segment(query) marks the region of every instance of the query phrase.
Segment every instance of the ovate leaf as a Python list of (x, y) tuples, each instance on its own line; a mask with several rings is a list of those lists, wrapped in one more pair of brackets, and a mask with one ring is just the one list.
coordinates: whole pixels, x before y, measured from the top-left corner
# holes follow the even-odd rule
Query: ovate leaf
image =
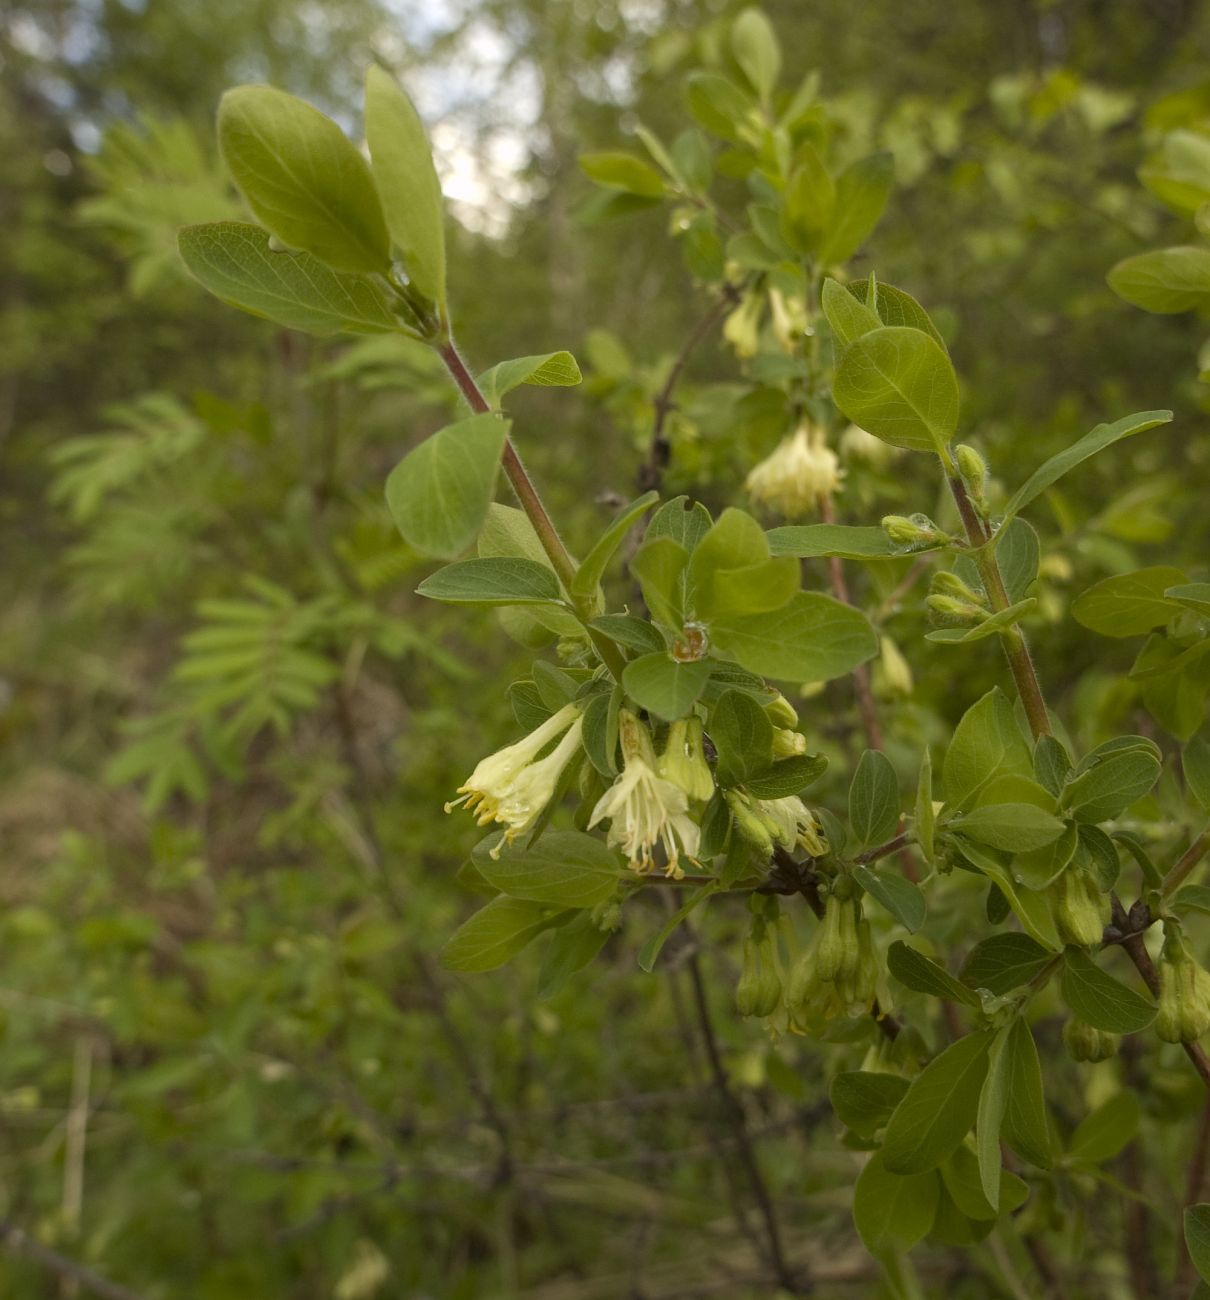
[(493, 414), (477, 414), (438, 431), (409, 453), (387, 478), (386, 495), (391, 514), (404, 539), (423, 554), (450, 559), (463, 551), (474, 541), (486, 517), (495, 489), (503, 447), (510, 425)]
[(509, 392), (523, 385), (543, 387), (565, 387), (578, 385), (583, 377), (574, 356), (568, 350), (506, 360), (490, 368), (478, 377), (477, 383), (489, 406), (498, 408), (503, 397)]
[(963, 1036), (933, 1060), (912, 1083), (889, 1121), (883, 1151), (884, 1163), (890, 1172), (902, 1174), (922, 1173), (935, 1168), (959, 1146), (975, 1122), (980, 1094), (987, 1069), (987, 1059), (992, 1037), (991, 1031), (981, 1031)]
[(1064, 1001), (1079, 1018), (1103, 1031), (1118, 1034), (1139, 1032), (1154, 1020), (1157, 1009), (1153, 1002), (1100, 969), (1087, 954), (1078, 948), (1068, 947), (1065, 954), (1065, 964), (1061, 982), (1061, 990)]
[(498, 968), (522, 950), (539, 934), (571, 913), (557, 911), (539, 904), (501, 895), (490, 902), (455, 931), (441, 952), (441, 962), (447, 969), (468, 973), (484, 972)]
[(227, 92), (221, 100), (218, 115), (218, 140), (226, 166), (261, 224), (287, 246), (308, 252), (333, 269), (354, 272), (381, 272), (389, 269), (389, 238), (379, 197), (367, 163), (337, 124), (303, 100), (268, 86), (241, 86)]
[(197, 280), (220, 300), (252, 314), (290, 328), (321, 336), (339, 332), (386, 333), (401, 329), (383, 290), (370, 277), (333, 270), (308, 253), (272, 249), (267, 231), (247, 223), (219, 222), (182, 228), (177, 238), (182, 260)]
[(1172, 419), (1172, 411), (1159, 410), (1135, 413), (1110, 424), (1099, 424), (1075, 443), (1043, 464), (1012, 497), (1003, 510), (1006, 521), (1018, 513), (1041, 493), (1077, 465), (1120, 439), (1151, 429)]
[(1210, 250), (1196, 246), (1179, 246), (1146, 252), (1121, 260), (1109, 272), (1107, 280), (1114, 292), (1133, 305), (1154, 313), (1172, 314), (1210, 305)]
[(425, 129), (409, 97), (388, 72), (374, 64), (366, 71), (365, 126), (374, 177), (385, 211), (385, 220), (392, 239), (403, 254), (408, 278), (424, 296), (436, 303), (444, 315), (446, 295), (443, 196)]
[(420, 584), (417, 590), (419, 594), (448, 603), (494, 605), (560, 603), (560, 593), (557, 579), (551, 569), (534, 561), (509, 557), (494, 557), (468, 560), (445, 566)]
[(873, 1254), (895, 1249), (906, 1250), (919, 1241), (932, 1229), (941, 1194), (941, 1179), (934, 1169), (905, 1176), (889, 1172), (883, 1152), (874, 1152), (859, 1176), (853, 1194), (854, 1221), (864, 1244)]
[(850, 420), (892, 445), (920, 451), (939, 452), (946, 447), (958, 426), (959, 396), (957, 379), (947, 354), (932, 338), (908, 326), (879, 328), (855, 340), (843, 354), (836, 372), (833, 394), (836, 403)]
[(714, 646), (755, 674), (791, 681), (824, 681), (841, 675), (873, 657), (878, 652), (878, 638), (865, 616), (855, 609), (822, 594), (799, 592), (782, 608), (768, 612), (713, 620), (709, 629)]
[(505, 847), (494, 860), (490, 851), (497, 837), (489, 837), (477, 845), (472, 860), (482, 876), (495, 888), (515, 899), (567, 908), (591, 908), (613, 897), (622, 881), (628, 878), (616, 854), (595, 837), (577, 832), (548, 832), (527, 848)]

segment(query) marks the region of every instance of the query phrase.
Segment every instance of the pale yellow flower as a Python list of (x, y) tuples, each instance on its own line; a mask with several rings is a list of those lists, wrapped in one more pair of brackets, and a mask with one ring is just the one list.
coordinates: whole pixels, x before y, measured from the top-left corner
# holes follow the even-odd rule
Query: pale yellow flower
[[(568, 704), (523, 739), (483, 759), (458, 791), (460, 797), (444, 805), (447, 813), (462, 804), (475, 815), (481, 826), (497, 821), (506, 827), (503, 843), (508, 843), (532, 827), (553, 796), (563, 771), (580, 746), (583, 721), (580, 709), (574, 704)], [(536, 762), (534, 757), (564, 731), (563, 738), (550, 754)], [(491, 856), (498, 856), (501, 845), (497, 845)]]
[(774, 509), (787, 518), (801, 517), (817, 510), (821, 500), (832, 496), (840, 487), (843, 477), (837, 456), (824, 442), (824, 430), (804, 423), (791, 435), (785, 438), (772, 453), (752, 469), (746, 480), (746, 489), (754, 501)]
[(624, 761), (623, 771), (595, 805), (589, 822), (590, 828), (609, 818), (608, 845), (623, 848), (632, 870), (644, 875), (655, 868), (654, 849), (662, 845), (666, 858), (665, 875), (679, 879), (685, 874), (679, 862), (682, 854), (695, 864), (700, 841), (700, 829), (688, 814), (688, 796), (682, 788), (657, 774), (655, 756), (647, 730), (634, 715), (623, 709), (619, 716), (619, 733)]

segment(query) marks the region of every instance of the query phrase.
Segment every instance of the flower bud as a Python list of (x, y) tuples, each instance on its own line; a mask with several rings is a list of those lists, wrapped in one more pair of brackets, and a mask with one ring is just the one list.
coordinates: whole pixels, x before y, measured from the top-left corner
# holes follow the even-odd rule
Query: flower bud
[(679, 787), (693, 800), (708, 801), (714, 793), (714, 780), (702, 749), (702, 722), (696, 716), (672, 722), (664, 751), (658, 762), (659, 775)]
[(1085, 947), (1100, 943), (1108, 917), (1105, 897), (1096, 878), (1085, 867), (1075, 864), (1066, 868), (1049, 887), (1051, 909), (1060, 935), (1065, 943)]
[(1156, 1033), (1166, 1042), (1194, 1042), (1210, 1029), (1210, 976), (1186, 949), (1178, 923), (1166, 921), (1164, 942), (1159, 965), (1160, 988), (1159, 1009), (1155, 1023)]
[(984, 595), (971, 587), (956, 573), (945, 569), (934, 573), (930, 586), (931, 592), (945, 595), (986, 608), (986, 601)]
[(747, 293), (739, 305), (729, 314), (723, 326), (723, 336), (741, 358), (754, 356), (758, 349), (760, 324), (764, 309), (764, 298), (762, 293)]
[(727, 790), (724, 797), (731, 812), (736, 829), (766, 857), (771, 857), (774, 849), (773, 836), (765, 819), (759, 816), (746, 795), (737, 790)]
[(964, 625), (977, 623), (987, 619), (987, 610), (980, 606), (945, 594), (930, 594), (926, 599), (925, 604), (937, 622), (949, 625)]
[(806, 737), (800, 733), (786, 728), (775, 728), (773, 735), (773, 756), (775, 760), (805, 754), (807, 749)]
[(809, 323), (804, 299), (798, 295), (785, 295), (775, 287), (769, 289), (769, 299), (773, 329), (778, 341), (786, 352), (794, 353), (808, 332)]
[(771, 941), (758, 942), (750, 937), (744, 940), (742, 973), (736, 990), (736, 1006), (741, 1015), (752, 1017), (764, 1017), (772, 1014), (781, 1002), (782, 991), (781, 980), (774, 963)]
[(882, 636), (880, 643), (880, 660), (884, 681), (887, 688), (896, 694), (907, 695), (913, 694), (914, 680), (910, 665), (894, 640), (888, 636)]
[(987, 462), (974, 448), (967, 445), (957, 445), (955, 449), (955, 457), (959, 473), (970, 496), (977, 505), (983, 505), (988, 474)]
[(786, 989), (786, 1002), (792, 1011), (799, 1011), (809, 1004), (818, 988), (818, 977), (815, 966), (815, 953), (809, 948), (800, 953), (791, 968)]
[(765, 706), (765, 712), (770, 721), (775, 727), (788, 728), (794, 728), (798, 725), (799, 717), (797, 712), (784, 695), (778, 693), (776, 697)]
[(1063, 1027), (1063, 1042), (1073, 1061), (1094, 1063), (1108, 1060), (1116, 1054), (1121, 1036), (1099, 1029), (1073, 1016)]
[(855, 976), (861, 956), (857, 927), (857, 913), (855, 903), (849, 899), (842, 899), (833, 894), (828, 899), (817, 936), (816, 971), (822, 981), (843, 986)]
[(948, 541), (949, 537), (927, 516), (918, 513), (909, 517), (894, 515), (888, 515), (882, 519), (881, 526), (892, 543), (907, 550), (932, 547)]

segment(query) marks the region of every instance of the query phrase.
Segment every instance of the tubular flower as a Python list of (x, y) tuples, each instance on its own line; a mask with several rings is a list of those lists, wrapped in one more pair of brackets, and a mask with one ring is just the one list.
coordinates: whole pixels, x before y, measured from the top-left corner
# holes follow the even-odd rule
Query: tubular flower
[[(506, 826), (503, 843), (508, 843), (531, 827), (553, 796), (563, 771), (580, 746), (583, 714), (575, 704), (568, 704), (523, 739), (483, 759), (457, 793), (460, 797), (444, 805), (447, 814), (461, 804), (474, 814), (482, 827), (494, 821)], [(536, 762), (536, 755), (564, 732), (563, 738), (552, 752)], [(499, 856), (499, 845), (492, 852), (492, 857)]]
[(828, 844), (814, 815), (803, 803), (800, 797), (792, 795), (778, 799), (757, 801), (758, 813), (775, 826), (774, 838), (786, 848), (792, 848), (797, 844), (813, 857), (823, 857), (828, 851)]
[(702, 723), (697, 717), (674, 721), (671, 725), (665, 749), (658, 761), (658, 775), (682, 789), (692, 799), (705, 802), (711, 798), (715, 788), (713, 777), (702, 750)]
[(624, 761), (623, 771), (597, 803), (588, 822), (591, 827), (608, 818), (611, 822), (606, 841), (612, 846), (621, 846), (627, 854), (631, 869), (645, 875), (655, 868), (653, 849), (662, 844), (667, 860), (665, 875), (682, 879), (681, 853), (695, 863), (700, 840), (700, 829), (688, 814), (688, 796), (680, 786), (658, 775), (656, 757), (646, 728), (633, 714), (623, 709), (619, 715), (619, 733)]
[(843, 476), (837, 456), (824, 442), (824, 430), (804, 423), (791, 435), (783, 439), (774, 452), (753, 468), (746, 479), (746, 489), (755, 502), (772, 507), (787, 517), (801, 517), (817, 509), (820, 500), (831, 496), (839, 489)]

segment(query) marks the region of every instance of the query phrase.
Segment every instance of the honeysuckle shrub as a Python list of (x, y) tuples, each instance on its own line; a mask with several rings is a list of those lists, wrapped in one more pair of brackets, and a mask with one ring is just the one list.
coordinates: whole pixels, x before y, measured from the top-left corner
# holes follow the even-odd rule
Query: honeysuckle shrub
[[(1030, 515), (1087, 461), (1170, 435), (1168, 410), (1116, 411), (1048, 459), (1024, 441), (992, 462), (965, 418), (949, 320), (928, 314), (929, 286), (887, 284), (862, 253), (892, 193), (890, 155), (852, 156), (815, 79), (785, 84), (777, 35), (756, 8), (731, 23), (719, 65), (689, 78), (685, 130), (667, 142), (639, 126), (634, 149), (585, 154), (593, 221), (657, 208), (704, 301), (702, 327), (654, 390), (651, 435), (634, 463), (635, 495), (595, 537), (562, 528), (521, 459), (535, 431), (508, 414), (522, 386), (575, 388), (584, 376), (566, 349), (471, 365), (455, 343), (461, 285), (448, 283), (443, 200), (424, 127), (404, 90), (378, 66), (365, 78), (365, 152), (315, 107), (266, 85), (230, 90), (218, 111), (218, 148), (248, 212), (183, 228), (179, 253), (192, 275), (221, 301), (304, 334), (366, 336), (354, 367), (406, 376), (429, 395), (442, 371), (461, 409), (401, 460), (384, 482), (385, 506), (406, 548), (367, 521), (355, 545), (322, 561), (357, 576), (366, 599), (302, 598), (252, 577), (243, 598), (207, 600), (175, 672), (176, 696), (114, 760), (115, 778), (144, 781), (151, 805), (205, 788), (205, 767), (180, 736), (196, 733), (211, 762), (235, 768), (257, 735), (297, 727), (363, 649), (465, 679), (419, 627), (374, 605), (374, 574), (417, 553), (438, 563), (416, 590), (516, 644), (528, 667), (500, 687), (515, 723), (484, 739), (482, 759), (448, 791), (449, 839), (422, 847), (482, 904), (447, 936), (441, 962), (473, 982), (533, 947), (541, 961), (521, 996), (534, 1002), (583, 983), (624, 922), (643, 926), (633, 979), (695, 960), (701, 932), (716, 921), (743, 1033), (779, 1048), (802, 1038), (817, 1046), (833, 1120), (854, 1160), (844, 1187), (858, 1234), (891, 1295), (933, 1294), (912, 1261), (964, 1250), (986, 1294), (1185, 1294), (1210, 1273), (1210, 1213), (1203, 1192), (1210, 978), (1202, 965), (1210, 793), (1210, 587), (1203, 567), (1157, 565), (1100, 579), (1072, 601), (1069, 617), (1085, 634), (1141, 643), (1127, 682), (1136, 727), (1086, 744), (1075, 701), (1047, 701), (1046, 633), (1067, 614), (1048, 583), (1067, 561), (1044, 545)], [(787, 1248), (724, 1063), (710, 1037), (719, 1139), (740, 1145), (760, 1218), (755, 1248), (782, 1292), (827, 1294), (816, 1253)], [(1134, 305), (1162, 313), (1210, 306), (1209, 254), (1186, 245), (1131, 258), (1109, 271), (1110, 286)], [(1191, 128), (1166, 137), (1145, 176), (1154, 193), (1203, 229), (1210, 186), (1208, 137)], [(677, 382), (689, 349), (716, 328), (736, 363), (704, 430), (677, 405)], [(1140, 1219), (1141, 1161), (1184, 1147), (1187, 1253), (1178, 1247), (1182, 1199)], [(216, 429), (163, 398), (121, 412), (128, 425), (154, 420), (166, 464)], [(635, 399), (624, 348), (600, 333), (594, 339), (589, 399), (613, 415)], [(94, 446), (82, 439), (61, 450), (55, 495), (82, 520), (95, 509)], [(1091, 1285), (1081, 1257), (1110, 1195), (1123, 1242)], [(734, 479), (673, 490), (682, 453), (701, 468), (746, 459)], [(946, 730), (912, 705), (920, 681), (939, 682), (957, 720)], [(1144, 1145), (1140, 1076), (1172, 1078), (1168, 1105), (1150, 1104)], [(483, 834), (465, 862), (449, 853), (469, 815)], [(971, 689), (986, 671), (988, 646), (998, 647), (997, 684)], [(895, 484), (894, 512), (876, 508), (882, 484)], [(364, 1248), (364, 1276), (382, 1278), (378, 1255)], [(471, 712), (447, 724), (481, 731)]]

